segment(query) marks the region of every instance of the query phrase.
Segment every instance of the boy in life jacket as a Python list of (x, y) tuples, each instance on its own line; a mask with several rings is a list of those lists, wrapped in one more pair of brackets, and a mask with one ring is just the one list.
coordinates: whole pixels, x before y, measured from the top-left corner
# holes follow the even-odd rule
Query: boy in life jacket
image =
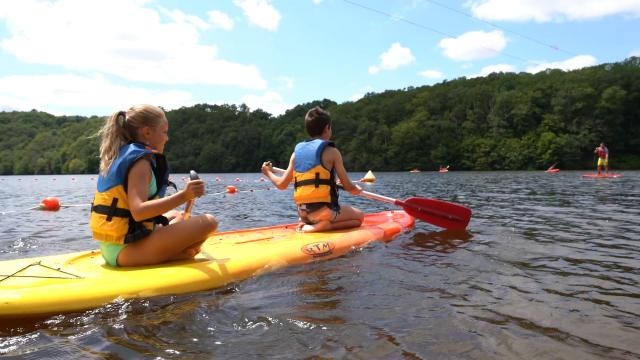
[(605, 168), (605, 174), (608, 174), (608, 161), (609, 153), (605, 143), (601, 143), (600, 146), (595, 148), (593, 153), (598, 155), (597, 170), (598, 175), (600, 175), (603, 167)]
[(122, 266), (146, 266), (174, 260), (192, 259), (200, 250), (200, 246), (217, 227), (217, 220), (211, 215), (205, 214), (184, 220), (181, 213), (171, 209), (204, 194), (204, 184), (202, 180), (189, 181), (186, 188), (170, 196), (164, 196), (169, 182), (168, 164), (163, 154), (165, 145), (168, 140), (168, 122), (162, 109), (151, 105), (137, 105), (126, 111), (118, 111), (109, 118), (99, 133), (102, 137), (100, 148), (100, 173), (91, 210), (90, 225), (94, 239), (99, 242), (102, 255), (108, 265), (115, 267)]
[(357, 195), (363, 190), (350, 181), (344, 166), (341, 154), (330, 140), (332, 133), (330, 114), (319, 107), (315, 107), (308, 111), (305, 117), (305, 128), (311, 139), (297, 144), (290, 160), (288, 167), (280, 176), (276, 176), (270, 162), (263, 163), (262, 171), (274, 184), (279, 190), (286, 190), (290, 182), (294, 182), (294, 198), (300, 219), (298, 230), (304, 232), (315, 232), (358, 227), (363, 223), (364, 215), (361, 211), (351, 206), (345, 205), (341, 206), (338, 201), (338, 190), (336, 182), (336, 176), (345, 190)]

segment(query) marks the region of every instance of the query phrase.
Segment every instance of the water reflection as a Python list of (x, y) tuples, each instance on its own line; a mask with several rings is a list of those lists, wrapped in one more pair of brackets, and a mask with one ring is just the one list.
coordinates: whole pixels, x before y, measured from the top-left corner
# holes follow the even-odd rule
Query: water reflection
[(346, 320), (336, 314), (342, 303), (340, 299), (344, 288), (336, 282), (332, 274), (335, 271), (329, 270), (322, 270), (320, 271), (306, 271), (301, 273), (304, 280), (298, 284), (298, 290), (301, 296), (301, 302), (293, 308), (293, 319), (319, 325), (330, 324), (345, 324)]
[(451, 253), (464, 246), (473, 238), (472, 234), (466, 230), (441, 230), (443, 231), (431, 232), (417, 232), (411, 236), (412, 242), (405, 245), (407, 247), (415, 247), (434, 252), (443, 253)]

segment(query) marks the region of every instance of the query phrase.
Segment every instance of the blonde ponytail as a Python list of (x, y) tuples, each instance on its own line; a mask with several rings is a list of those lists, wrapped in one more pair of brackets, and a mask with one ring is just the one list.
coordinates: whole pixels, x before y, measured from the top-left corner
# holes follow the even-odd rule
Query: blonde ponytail
[(131, 107), (128, 111), (119, 111), (114, 113), (106, 120), (105, 124), (98, 133), (102, 138), (100, 149), (100, 175), (106, 175), (111, 165), (117, 158), (121, 147), (137, 140), (138, 129), (145, 127), (158, 127), (165, 118), (164, 112), (158, 107), (151, 105), (143, 104)]

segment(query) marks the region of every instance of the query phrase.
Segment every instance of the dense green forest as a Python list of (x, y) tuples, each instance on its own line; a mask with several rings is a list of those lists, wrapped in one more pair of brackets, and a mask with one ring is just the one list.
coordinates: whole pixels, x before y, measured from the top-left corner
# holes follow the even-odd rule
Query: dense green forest
[[(268, 160), (285, 167), (295, 143), (306, 138), (303, 125), (304, 113), (313, 106), (320, 105), (332, 113), (335, 142), (343, 155), (347, 169), (353, 171), (387, 171), (417, 168), (429, 170), (445, 164), (456, 170), (512, 170), (543, 169), (556, 162), (561, 169), (582, 169), (595, 167), (593, 150), (601, 141), (606, 142), (611, 154), (610, 166), (615, 169), (640, 169), (640, 58), (632, 57), (622, 62), (597, 66), (574, 71), (549, 70), (535, 74), (495, 73), (485, 77), (455, 79), (434, 85), (368, 94), (358, 101), (339, 104), (327, 99), (299, 105), (277, 118), (262, 110), (251, 111), (246, 106), (201, 104), (169, 111), (170, 139), (165, 151), (174, 172), (185, 172), (192, 168), (202, 172), (258, 172), (262, 161)], [(105, 120), (99, 117), (55, 116), (34, 110), (28, 112), (0, 112), (0, 174), (97, 173), (99, 139), (94, 135)]]

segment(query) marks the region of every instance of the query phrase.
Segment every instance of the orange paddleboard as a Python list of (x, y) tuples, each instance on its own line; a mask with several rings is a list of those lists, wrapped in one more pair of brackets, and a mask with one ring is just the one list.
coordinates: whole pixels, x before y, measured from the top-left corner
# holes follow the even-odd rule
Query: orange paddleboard
[(357, 228), (321, 233), (301, 233), (296, 231), (297, 224), (215, 233), (202, 245), (202, 251), (194, 260), (174, 262), (147, 267), (113, 268), (106, 265), (98, 250), (14, 260), (0, 261), (0, 319), (35, 317), (84, 310), (101, 306), (117, 299), (142, 298), (163, 295), (186, 293), (212, 289), (282, 267), (335, 258), (374, 241), (391, 241), (399, 234), (412, 228), (414, 224), (414, 218), (403, 211), (386, 211), (365, 216), (364, 224)]

